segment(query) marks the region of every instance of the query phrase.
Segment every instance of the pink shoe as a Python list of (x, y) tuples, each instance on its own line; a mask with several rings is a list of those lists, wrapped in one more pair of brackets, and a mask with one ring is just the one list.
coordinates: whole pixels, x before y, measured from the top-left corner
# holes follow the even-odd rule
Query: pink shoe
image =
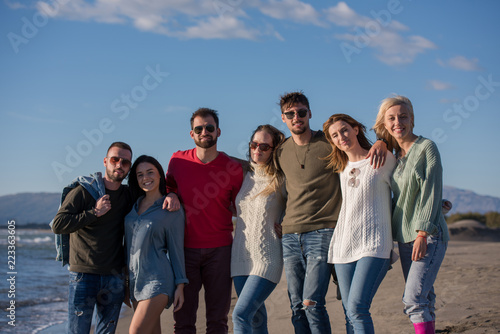
[(435, 334), (435, 324), (434, 320), (429, 322), (413, 323), (415, 331), (415, 334)]

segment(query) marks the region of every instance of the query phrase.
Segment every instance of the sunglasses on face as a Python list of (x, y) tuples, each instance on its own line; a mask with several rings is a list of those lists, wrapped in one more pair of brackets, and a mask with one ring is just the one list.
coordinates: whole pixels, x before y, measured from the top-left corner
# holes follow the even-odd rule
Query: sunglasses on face
[(211, 133), (215, 131), (215, 126), (210, 124), (209, 124), (205, 126), (197, 126), (193, 128), (194, 133), (196, 134), (200, 134), (203, 130), (205, 128), (207, 132), (209, 132)]
[(297, 114), (299, 118), (302, 118), (306, 116), (308, 111), (307, 109), (301, 109), (296, 112), (292, 111), (286, 112), (283, 114), (285, 115), (287, 119), (293, 119), (295, 116)]
[(250, 148), (254, 150), (258, 148), (262, 151), (264, 152), (269, 150), (270, 149), (274, 148), (272, 147), (268, 144), (264, 143), (260, 143), (260, 144), (255, 142), (251, 142), (250, 144)]
[(116, 165), (119, 161), (121, 166), (128, 168), (131, 166), (131, 161), (127, 159), (121, 158), (119, 157), (113, 156), (108, 158), (109, 162), (113, 165)]

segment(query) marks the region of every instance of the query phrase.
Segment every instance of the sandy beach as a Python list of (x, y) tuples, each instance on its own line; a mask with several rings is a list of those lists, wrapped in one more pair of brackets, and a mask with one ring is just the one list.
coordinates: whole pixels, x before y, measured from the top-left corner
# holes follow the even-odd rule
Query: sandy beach
[[(436, 333), (464, 333), (468, 334), (491, 333), (500, 333), (500, 255), (500, 242), (459, 241), (453, 240), (449, 242), (447, 253), (435, 285), (437, 297), (436, 310), (437, 317)], [(414, 333), (412, 324), (403, 312), (402, 296), (404, 284), (399, 260), (386, 276), (374, 299), (371, 309), (376, 333), (399, 334)], [(290, 320), (291, 313), (287, 293), (285, 274), (273, 293), (266, 302), (269, 320), (268, 325), (269, 333), (293, 333), (293, 327)], [(331, 282), (327, 298), (327, 306), (332, 326), (332, 333), (345, 333), (344, 318), (341, 302), (336, 299), (336, 286)], [(162, 315), (162, 333), (173, 333), (173, 316), (171, 310), (165, 310)], [(117, 334), (127, 334), (133, 311), (128, 310), (119, 321)], [(205, 333), (204, 301), (200, 297), (200, 306), (198, 312), (197, 333)], [(233, 290), (232, 306), (229, 316), (229, 333), (232, 333), (231, 313), (236, 301), (236, 295)]]

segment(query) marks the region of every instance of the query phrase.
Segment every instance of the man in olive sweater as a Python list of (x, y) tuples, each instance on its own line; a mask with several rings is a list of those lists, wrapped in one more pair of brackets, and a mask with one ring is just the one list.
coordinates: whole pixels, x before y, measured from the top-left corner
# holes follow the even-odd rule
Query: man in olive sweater
[[(331, 168), (327, 169), (328, 162), (324, 158), (329, 155), (332, 149), (322, 131), (311, 131), (309, 121), (312, 115), (307, 97), (301, 92), (292, 92), (281, 97), (280, 103), (282, 114), (282, 120), (290, 130), (291, 135), (276, 152), (278, 164), (286, 176), (286, 189), (288, 194), (285, 214), (282, 224), (283, 235), (282, 240), (284, 264), (292, 313), (292, 322), (297, 333), (330, 334), (331, 330), (328, 314), (325, 305), (325, 300), (333, 265), (328, 263), (328, 250), (340, 209), (342, 201), (339, 177)], [(384, 162), (385, 154), (378, 151), (368, 156), (378, 155), (379, 159), (372, 159), (374, 166)], [(382, 142), (378, 146), (386, 146)]]
[(90, 177), (78, 177), (63, 193), (63, 201), (51, 225), (53, 233), (69, 236), (69, 259), (66, 246), (61, 244), (63, 265), (69, 260), (70, 268), (68, 333), (89, 333), (95, 306), (97, 313), (96, 333), (115, 333), (121, 305), (124, 299), (124, 279), (123, 272), (125, 264), (123, 244), (124, 218), (131, 208), (132, 200), (128, 187), (121, 184), (131, 168), (132, 152), (130, 146), (121, 142), (115, 142), (110, 146), (104, 159), (105, 174), (102, 178), (100, 173), (96, 173)]

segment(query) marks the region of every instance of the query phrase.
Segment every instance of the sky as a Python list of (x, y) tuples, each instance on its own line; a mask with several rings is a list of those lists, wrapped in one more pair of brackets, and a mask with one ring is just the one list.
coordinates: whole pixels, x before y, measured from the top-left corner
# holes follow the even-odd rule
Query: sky
[(76, 176), (104, 170), (103, 162), (108, 146), (114, 141), (125, 141), (133, 147), (134, 158), (144, 154), (155, 156), (166, 170), (172, 152), (195, 147), (189, 135), (191, 113), (202, 106), (219, 111), (221, 133), (217, 148), (233, 156), (245, 159), (250, 135), (259, 124), (271, 124), (290, 135), (280, 118), (279, 97), (286, 92), (303, 91), (309, 99), (312, 114), (311, 129), (318, 130), (331, 114), (346, 113), (360, 121), (369, 129), (373, 126), (380, 102), (392, 94), (406, 95), (412, 101), (415, 113), (415, 133), (436, 141), (440, 151), (444, 170), (444, 184), (500, 198), (500, 179), (497, 175), (500, 157), (496, 143), (500, 142), (500, 38), (500, 1), (427, 0), (371, 1), (219, 0), (196, 1), (188, 0), (52, 0), (30, 1), (0, 0), (0, 120), (0, 150), (1, 156), (0, 195), (28, 192), (59, 192)]

